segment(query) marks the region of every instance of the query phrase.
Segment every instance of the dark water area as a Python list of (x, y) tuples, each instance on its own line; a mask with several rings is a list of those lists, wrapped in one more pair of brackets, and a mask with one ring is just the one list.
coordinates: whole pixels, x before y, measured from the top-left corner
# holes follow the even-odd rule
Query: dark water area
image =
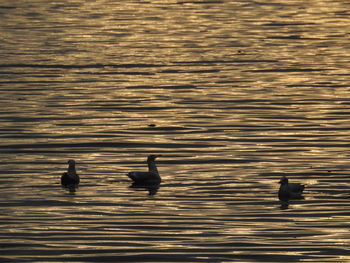
[[(350, 262), (350, 171), (349, 20), (350, 4), (345, 1), (227, 1), (118, 1), (6, 1), (0, 3), (0, 101), (1, 105), (0, 116), (0, 262)], [(162, 154), (156, 162), (163, 181), (158, 189), (131, 188), (127, 172), (147, 170), (145, 161), (148, 154)], [(304, 199), (281, 202), (277, 195), (281, 175), (287, 175), (291, 181), (306, 184)], [(67, 159), (75, 159), (81, 180), (79, 188), (72, 192), (60, 186), (60, 176), (67, 168)]]

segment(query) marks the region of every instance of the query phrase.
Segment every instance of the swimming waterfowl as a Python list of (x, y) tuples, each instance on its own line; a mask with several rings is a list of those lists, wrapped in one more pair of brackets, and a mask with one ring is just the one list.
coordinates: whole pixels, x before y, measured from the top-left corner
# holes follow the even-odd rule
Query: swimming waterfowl
[(148, 168), (148, 172), (130, 172), (126, 175), (133, 180), (133, 184), (136, 185), (153, 185), (160, 184), (161, 180), (161, 178), (158, 172), (158, 170), (156, 166), (155, 159), (162, 155), (149, 155), (147, 159)]
[(61, 184), (64, 186), (74, 185), (78, 185), (80, 181), (80, 179), (77, 173), (76, 172), (75, 166), (76, 162), (73, 160), (69, 160), (68, 163), (68, 169), (66, 173), (65, 171), (61, 177)]
[(278, 194), (280, 200), (297, 199), (302, 199), (302, 193), (305, 187), (305, 185), (298, 183), (289, 183), (288, 177), (284, 176), (279, 180), (280, 186)]

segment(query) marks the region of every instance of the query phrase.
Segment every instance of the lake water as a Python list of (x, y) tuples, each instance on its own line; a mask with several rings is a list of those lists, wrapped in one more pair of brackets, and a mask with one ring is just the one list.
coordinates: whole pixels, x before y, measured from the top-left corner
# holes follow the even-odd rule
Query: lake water
[[(202, 0), (137, 1), (77, 0), (46, 1), (2, 0), (0, 6), (0, 103), (0, 159), (0, 262), (350, 262), (350, 169), (349, 22), (350, 4), (346, 1), (260, 0), (256, 1)], [(159, 189), (131, 188), (126, 172), (147, 170), (145, 161), (149, 154), (162, 154), (157, 163), (163, 181)], [(280, 202), (277, 196), (279, 179), (283, 173), (292, 181), (307, 184), (303, 199)], [(67, 159), (75, 159), (82, 182), (76, 192), (60, 187), (60, 176), (67, 168)]]

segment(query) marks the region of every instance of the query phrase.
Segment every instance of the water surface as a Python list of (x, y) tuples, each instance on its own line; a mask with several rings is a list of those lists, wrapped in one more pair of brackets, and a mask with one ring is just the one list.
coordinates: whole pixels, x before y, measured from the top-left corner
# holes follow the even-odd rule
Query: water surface
[[(350, 101), (349, 92), (349, 4), (342, 1), (150, 1), (77, 1), (2, 1), (0, 8), (1, 21), (0, 78), (1, 105), (0, 118), (0, 182), (0, 245), (2, 262), (328, 262), (349, 262), (349, 147), (350, 143), (349, 130)], [(148, 154), (163, 154), (157, 163), (163, 181), (159, 189), (131, 188), (126, 172), (146, 170), (145, 160)], [(307, 184), (303, 200), (280, 202), (277, 197), (279, 179), (285, 173), (291, 180)], [(75, 192), (60, 187), (59, 178), (66, 169), (68, 159), (75, 159), (82, 183)]]

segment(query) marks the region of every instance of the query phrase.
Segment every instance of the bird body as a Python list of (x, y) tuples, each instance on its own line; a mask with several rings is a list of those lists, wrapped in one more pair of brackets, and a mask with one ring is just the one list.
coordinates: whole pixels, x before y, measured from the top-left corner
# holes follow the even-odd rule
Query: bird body
[(148, 172), (130, 172), (126, 175), (133, 180), (133, 184), (136, 185), (151, 185), (160, 184), (161, 180), (158, 170), (155, 163), (155, 159), (161, 155), (149, 155), (147, 159), (148, 168)]
[(305, 187), (305, 185), (298, 183), (289, 183), (289, 181), (287, 177), (283, 176), (280, 180), (280, 186), (278, 194), (280, 200), (298, 199), (302, 199), (302, 193)]
[(74, 185), (78, 185), (80, 181), (79, 175), (76, 173), (75, 164), (76, 164), (74, 160), (69, 160), (68, 163), (68, 169), (66, 173), (65, 171), (61, 177), (61, 184), (64, 186)]

